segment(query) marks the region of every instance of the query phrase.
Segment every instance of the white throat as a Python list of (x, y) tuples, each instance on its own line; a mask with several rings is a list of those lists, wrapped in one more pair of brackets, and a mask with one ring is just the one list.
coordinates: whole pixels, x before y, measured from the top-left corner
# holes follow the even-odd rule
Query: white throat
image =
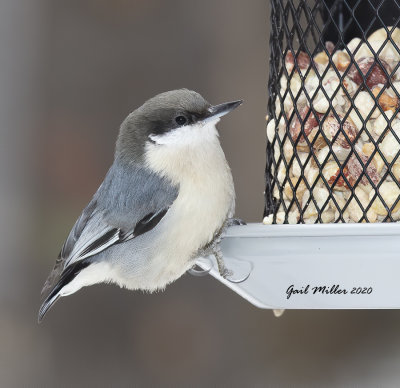
[(180, 146), (194, 146), (204, 142), (210, 140), (214, 137), (218, 137), (218, 133), (215, 125), (219, 122), (220, 118), (214, 118), (212, 119), (203, 121), (196, 123), (192, 125), (187, 125), (179, 127), (164, 134), (160, 135), (150, 135), (149, 138), (157, 144), (160, 145), (166, 145), (179, 147)]

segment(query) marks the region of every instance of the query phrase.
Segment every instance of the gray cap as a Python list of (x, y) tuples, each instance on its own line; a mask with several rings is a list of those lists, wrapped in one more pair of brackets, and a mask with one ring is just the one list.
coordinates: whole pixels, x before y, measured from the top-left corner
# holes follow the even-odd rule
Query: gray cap
[(143, 157), (145, 144), (151, 134), (159, 135), (172, 130), (178, 126), (175, 119), (180, 116), (185, 116), (190, 124), (205, 117), (209, 114), (208, 110), (211, 106), (201, 95), (194, 91), (186, 89), (180, 89), (161, 93), (148, 100), (140, 107), (130, 114), (128, 116), (121, 125), (116, 147), (116, 158), (130, 162), (135, 161), (140, 162)]

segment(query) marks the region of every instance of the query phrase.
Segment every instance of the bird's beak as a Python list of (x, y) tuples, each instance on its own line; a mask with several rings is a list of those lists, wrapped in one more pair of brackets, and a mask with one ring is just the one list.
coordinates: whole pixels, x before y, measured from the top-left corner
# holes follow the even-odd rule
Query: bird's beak
[(229, 102), (213, 106), (212, 106), (208, 109), (208, 113), (206, 119), (207, 121), (211, 119), (216, 119), (221, 117), (225, 115), (235, 109), (244, 102), (242, 101), (244, 100), (239, 100), (237, 101)]

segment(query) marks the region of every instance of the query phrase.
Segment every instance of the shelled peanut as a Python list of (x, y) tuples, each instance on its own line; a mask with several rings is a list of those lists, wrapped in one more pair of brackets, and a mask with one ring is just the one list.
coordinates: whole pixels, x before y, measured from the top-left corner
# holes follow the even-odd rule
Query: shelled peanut
[[(275, 161), (279, 164), (271, 171), (276, 177), (273, 195), (280, 205), (275, 218), (276, 223), (351, 222), (379, 222), (385, 220), (389, 214), (396, 221), (400, 219), (400, 70), (396, 70), (400, 60), (400, 29), (388, 27), (393, 42), (385, 42), (388, 34), (384, 28), (375, 31), (368, 39), (369, 46), (356, 37), (340, 50), (332, 42), (327, 42), (324, 50), (311, 57), (303, 51), (287, 53), (284, 60), (285, 67), (280, 82), (281, 89), (275, 101), (275, 117), (280, 120), (270, 119), (267, 126), (268, 141), (272, 144)], [(273, 223), (271, 215), (265, 218), (265, 223)]]

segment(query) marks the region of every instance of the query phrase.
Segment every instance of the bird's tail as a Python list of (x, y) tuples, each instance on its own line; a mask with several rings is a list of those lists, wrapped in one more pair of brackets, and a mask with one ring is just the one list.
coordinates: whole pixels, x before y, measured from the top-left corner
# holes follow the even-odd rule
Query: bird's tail
[(39, 310), (38, 319), (38, 323), (42, 323), (41, 322), (45, 315), (48, 311), (57, 301), (61, 296), (59, 292), (57, 292), (54, 296), (53, 293), (51, 293), (46, 297), (41, 306)]
[(62, 289), (74, 279), (80, 271), (87, 267), (91, 262), (88, 260), (82, 260), (71, 265), (67, 267), (59, 274), (57, 279), (51, 287), (50, 285), (54, 280), (54, 275), (53, 273), (50, 275), (51, 281), (47, 280), (44, 287), (42, 293), (50, 289), (41, 306), (39, 310), (38, 319), (39, 324), (43, 319), (45, 315), (48, 311), (57, 301), (62, 295)]

